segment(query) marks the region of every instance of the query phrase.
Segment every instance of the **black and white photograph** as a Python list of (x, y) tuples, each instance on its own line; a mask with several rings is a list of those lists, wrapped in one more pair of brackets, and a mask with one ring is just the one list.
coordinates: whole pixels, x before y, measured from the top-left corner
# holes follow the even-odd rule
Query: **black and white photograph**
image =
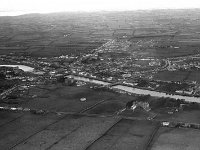
[(200, 150), (200, 0), (0, 0), (0, 150)]

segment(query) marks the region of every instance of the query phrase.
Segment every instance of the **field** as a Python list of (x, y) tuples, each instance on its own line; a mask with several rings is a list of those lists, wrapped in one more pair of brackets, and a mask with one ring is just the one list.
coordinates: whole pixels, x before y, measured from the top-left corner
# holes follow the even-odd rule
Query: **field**
[(135, 97), (127, 96), (122, 96), (120, 95), (115, 98), (114, 97), (112, 98), (108, 101), (106, 101), (94, 107), (94, 108), (87, 111), (85, 113), (91, 114), (106, 115), (116, 115), (119, 110), (121, 110), (125, 108), (127, 102), (135, 99)]
[(154, 75), (154, 79), (158, 80), (171, 81), (183, 81), (188, 74), (188, 72), (180, 71), (164, 71), (162, 72), (158, 72), (158, 73)]
[(184, 111), (180, 111), (173, 114), (164, 113), (163, 110), (157, 110), (157, 114), (156, 119), (164, 121), (162, 120), (166, 120), (174, 122), (180, 122), (195, 123), (199, 124), (200, 123), (200, 119), (199, 114), (200, 116), (200, 111), (198, 110)]
[(4, 121), (6, 120), (1, 117), (0, 121), (5, 123), (1, 124), (0, 133), (1, 131), (0, 140), (1, 149), (5, 150), (8, 149), (26, 150), (27, 149), (47, 149), (45, 148), (54, 149), (62, 149), (66, 148), (73, 149), (83, 149), (94, 140), (103, 133), (117, 121), (117, 119), (111, 118), (100, 118), (88, 117), (72, 115), (60, 116), (52, 114), (44, 115), (36, 115), (28, 113), (21, 114), (16, 112), (15, 113), (0, 111), (0, 116), (7, 116), (10, 120)]
[[(82, 111), (95, 104), (104, 100), (106, 100), (114, 96), (112, 93), (95, 91), (89, 88), (85, 87), (74, 87), (58, 85), (59, 84), (55, 85), (54, 85), (50, 88), (47, 86), (43, 88), (36, 88), (30, 89), (30, 95), (35, 95), (39, 96), (36, 98), (25, 99), (23, 104), (18, 104), (18, 105), (23, 107), (27, 107), (33, 109), (41, 109), (50, 111), (71, 112), (78, 112)], [(83, 97), (87, 98), (85, 102), (81, 102), (79, 99)]]
[(192, 71), (189, 76), (187, 80), (190, 81), (198, 81), (196, 82), (200, 83), (200, 71)]
[[(45, 15), (20, 16), (15, 18), (11, 20), (9, 18), (0, 18), (0, 22), (2, 22), (0, 32), (3, 37), (0, 40), (1, 45), (0, 50), (0, 54), (19, 53), (23, 53), (27, 55), (39, 57), (48, 57), (64, 55), (78, 54), (83, 53), (87, 53), (91, 50), (96, 48), (100, 46), (108, 40), (112, 35), (112, 30), (110, 34), (105, 32), (106, 33), (100, 33), (99, 30), (101, 26), (94, 28), (94, 25), (88, 25), (88, 20), (83, 21), (80, 16), (75, 15), (75, 17), (68, 14), (62, 15), (64, 14), (56, 14), (59, 16), (49, 15), (45, 16)], [(77, 20), (79, 25), (76, 25)], [(58, 17), (61, 15), (63, 17)], [(102, 31), (107, 31), (106, 29)], [(12, 30), (12, 32), (8, 31)], [(96, 32), (96, 34), (92, 34)]]
[(105, 134), (99, 139), (92, 144), (89, 148), (89, 150), (99, 150), (103, 149), (116, 150), (122, 150), (120, 149), (130, 150), (134, 149), (135, 150), (141, 150), (146, 149), (147, 143), (152, 133), (156, 127), (156, 124), (148, 121), (135, 121), (122, 119), (119, 123), (114, 126)]
[(152, 133), (156, 129), (157, 124), (149, 121), (137, 121), (117, 118), (111, 117), (92, 117), (81, 115), (60, 115), (60, 116), (52, 114), (36, 115), (29, 113), (10, 112), (4, 111), (0, 111), (0, 117), (5, 115), (9, 116), (10, 120), (6, 120), (1, 117), (0, 121), (5, 123), (1, 124), (0, 133), (1, 131), (0, 140), (0, 144), (2, 149), (24, 150), (29, 149), (53, 149), (51, 150), (60, 149), (58, 150), (67, 149), (80, 149), (80, 150), (88, 148), (89, 149), (102, 149), (106, 148), (113, 149), (132, 149), (141, 150), (145, 148), (150, 138)]
[(10, 119), (5, 122), (5, 119), (3, 119), (2, 121), (2, 116), (1, 119), (1, 123), (4, 120), (4, 124), (2, 124), (0, 130), (1, 134), (0, 137), (0, 141), (1, 149), (5, 150), (8, 149), (12, 148), (12, 147), (26, 139), (30, 136), (38, 132), (48, 125), (56, 121), (59, 117), (54, 115), (42, 115), (44, 116), (28, 114), (22, 113), (24, 114), (17, 113), (17, 114), (10, 112), (4, 112), (0, 111), (0, 115), (5, 117), (5, 116)]
[(198, 50), (198, 47), (194, 47), (187, 46), (179, 48), (178, 49), (174, 48), (159, 48), (154, 50), (154, 49), (152, 50), (150, 49), (146, 51), (148, 52), (150, 56), (161, 58), (165, 58), (176, 57), (185, 56), (197, 54), (200, 52), (200, 50)]
[[(6, 54), (14, 52), (18, 54), (24, 53), (31, 56), (39, 56), (48, 57), (61, 55), (87, 53), (91, 50), (97, 48), (110, 39), (124, 39), (131, 42), (130, 51), (136, 52), (144, 57), (153, 57), (164, 58), (190, 55), (199, 53), (199, 40), (200, 38), (199, 33), (200, 31), (199, 24), (196, 20), (199, 14), (199, 10), (182, 11), (170, 10), (170, 14), (164, 10), (156, 10), (154, 11), (148, 11), (142, 12), (138, 11), (132, 12), (117, 12), (101, 13), (97, 12), (92, 14), (88, 13), (66, 13), (44, 14), (38, 14), (24, 15), (12, 18), (8, 17), (0, 17), (1, 26), (0, 31), (1, 35), (0, 40), (1, 47), (0, 50), (0, 54)], [(150, 18), (153, 21), (149, 21)]]
[(41, 132), (30, 138), (24, 143), (19, 144), (15, 149), (21, 150), (32, 149), (83, 149), (86, 147), (94, 140), (104, 132), (111, 126), (116, 122), (116, 120), (111, 118), (95, 118), (91, 117), (73, 116), (64, 116), (66, 117), (62, 119), (49, 126), (45, 129), (41, 131)]
[[(122, 95), (115, 93), (104, 91), (100, 91), (91, 89), (87, 86), (75, 87), (77, 86), (64, 86), (60, 84), (50, 84), (50, 85), (35, 87), (30, 88), (29, 92), (29, 96), (37, 96), (33, 98), (32, 97), (28, 98), (26, 97), (14, 100), (15, 102), (18, 101), (20, 102), (17, 104), (11, 104), (13, 100), (7, 100), (10, 101), (10, 106), (20, 107), (33, 109), (36, 110), (41, 110), (39, 109), (55, 112), (76, 112), (76, 113), (85, 111), (87, 112), (86, 113), (93, 114), (107, 114), (111, 115), (115, 114), (115, 112), (121, 110), (119, 109), (125, 108), (127, 102), (136, 98), (134, 96)], [(86, 98), (86, 101), (82, 102), (80, 99), (82, 98)], [(91, 109), (87, 111), (86, 110), (89, 108)], [(8, 105), (6, 104), (1, 104), (4, 105)]]
[(169, 81), (198, 81), (196, 82), (200, 83), (200, 77), (199, 79), (200, 73), (200, 71), (165, 71), (161, 72), (158, 72), (158, 73), (154, 75), (154, 79), (158, 80)]
[(157, 133), (156, 137), (155, 137), (153, 145), (151, 149), (154, 150), (181, 150), (185, 149), (190, 150), (198, 150), (200, 146), (199, 140), (200, 136), (200, 132), (199, 130), (191, 129), (173, 128), (160, 128)]
[(151, 37), (145, 36), (142, 38), (135, 38), (130, 42), (132, 43), (128, 50), (131, 52), (137, 52), (136, 54), (145, 58), (146, 57), (165, 58), (169, 58), (185, 56), (197, 54), (199, 54), (200, 51), (198, 43), (190, 42), (190, 41), (186, 44), (180, 44), (178, 41), (174, 40), (170, 40), (170, 42), (168, 37)]
[[(155, 109), (150, 110), (152, 111), (147, 112), (143, 109), (138, 108), (133, 112), (132, 110), (128, 109), (122, 112), (119, 111), (123, 110), (126, 106), (127, 102), (134, 100), (137, 101), (139, 97), (135, 96), (132, 96), (104, 91), (95, 90), (91, 89), (87, 86), (75, 87), (77, 86), (64, 86), (60, 84), (51, 84), (44, 87), (43, 86), (39, 87), (32, 87), (29, 91), (29, 96), (35, 95), (38, 97), (32, 98), (23, 98), (12, 100), (8, 100), (10, 106), (29, 108), (33, 110), (44, 110), (52, 112), (75, 113), (82, 113), (86, 115), (90, 115), (117, 116), (134, 118), (145, 119), (149, 117), (154, 117), (159, 120), (181, 121), (186, 122), (199, 123), (199, 115), (200, 111), (196, 110), (197, 111), (180, 111), (173, 114), (168, 114), (168, 112), (172, 111), (171, 109), (163, 106), (162, 108), (159, 107), (154, 108), (157, 103), (154, 102), (158, 99), (154, 97), (152, 97), (144, 100), (150, 103), (150, 107)], [(86, 98), (86, 101), (80, 101), (81, 98)], [(1, 103), (2, 106), (9, 105)], [(12, 101), (16, 103), (12, 105)]]
[[(2, 149), (24, 150), (28, 149), (32, 150), (39, 149), (43, 150), (48, 149), (56, 149), (60, 150), (65, 149), (92, 149), (96, 150), (101, 149), (121, 149), (132, 150), (130, 149), (142, 150), (147, 148), (154, 132), (158, 130), (158, 122), (154, 121), (155, 120), (149, 121), (146, 119), (152, 115), (157, 114), (156, 119), (159, 120), (177, 121), (186, 122), (199, 123), (199, 111), (181, 111), (169, 116), (167, 112), (168, 108), (163, 108), (159, 113), (159, 109), (147, 112), (141, 109), (137, 109), (133, 112), (132, 110), (127, 110), (122, 113), (118, 114), (119, 110), (125, 108), (127, 102), (133, 100), (137, 100), (138, 96), (131, 96), (105, 91), (100, 91), (91, 89), (87, 86), (75, 87), (77, 86), (66, 86), (59, 84), (51, 84), (44, 86), (32, 87), (29, 91), (29, 95), (38, 95), (34, 98), (20, 98), (18, 104), (9, 104), (1, 103), (0, 106), (13, 106), (27, 108), (34, 110), (38, 110), (43, 109), (51, 112), (42, 114), (32, 112), (10, 111), (0, 110), (0, 145)], [(153, 144), (153, 148), (156, 148), (160, 146), (158, 142), (163, 140), (162, 136), (156, 136), (155, 142)], [(86, 97), (86, 101), (80, 101), (81, 97)], [(186, 132), (185, 136), (192, 135), (193, 133)], [(150, 100), (153, 101), (155, 97), (151, 97)], [(162, 129), (160, 129), (158, 133), (162, 133)], [(197, 136), (195, 132), (195, 138)]]

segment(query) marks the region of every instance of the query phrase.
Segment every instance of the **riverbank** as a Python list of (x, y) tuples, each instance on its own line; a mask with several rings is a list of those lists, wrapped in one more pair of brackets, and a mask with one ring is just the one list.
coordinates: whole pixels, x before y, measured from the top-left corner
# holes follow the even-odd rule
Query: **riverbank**
[(96, 84), (108, 86), (111, 85), (109, 86), (113, 89), (120, 90), (131, 93), (141, 95), (150, 95), (156, 97), (165, 97), (165, 98), (167, 97), (177, 99), (182, 99), (188, 102), (195, 102), (200, 103), (200, 98), (196, 97), (185, 96), (179, 95), (170, 95), (163, 92), (154, 91), (145, 89), (136, 88), (128, 86), (117, 84), (119, 85), (113, 85), (112, 87), (112, 84), (108, 82), (104, 81), (102, 81), (95, 79), (91, 79), (86, 77), (82, 77), (71, 75), (66, 76), (74, 79), (77, 80), (91, 83)]

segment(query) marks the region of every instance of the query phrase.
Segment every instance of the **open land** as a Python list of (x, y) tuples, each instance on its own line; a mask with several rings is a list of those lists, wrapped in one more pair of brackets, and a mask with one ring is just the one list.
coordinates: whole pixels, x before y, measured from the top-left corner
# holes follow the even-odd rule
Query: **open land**
[(171, 149), (175, 150), (188, 149), (198, 150), (200, 145), (199, 144), (198, 140), (200, 135), (199, 130), (178, 129), (162, 128), (160, 128), (156, 135), (155, 139), (157, 139), (153, 145), (152, 148), (152, 150), (161, 150), (159, 149), (166, 150)]
[[(127, 102), (132, 101), (130, 100), (138, 101), (138, 96), (134, 96), (106, 91), (101, 91), (93, 89), (86, 85), (82, 86), (68, 86), (60, 84), (53, 84), (48, 86), (33, 87), (29, 89), (28, 95), (37, 94), (37, 97), (24, 96), (19, 99), (10, 99), (1, 104), (0, 116), (1, 120), (0, 129), (1, 133), (0, 140), (0, 144), (3, 149), (15, 149), (24, 150), (28, 148), (33, 149), (98, 149), (136, 149), (140, 150), (149, 148), (152, 138), (152, 137), (159, 128), (163, 121), (176, 122), (193, 123), (198, 124), (200, 110), (180, 110), (175, 113), (174, 108), (164, 107), (160, 109), (155, 102), (157, 98), (150, 97), (148, 101), (152, 110), (148, 111), (139, 108), (135, 110), (128, 109), (121, 113), (119, 112), (126, 107)], [(86, 101), (81, 101), (82, 96), (86, 98)], [(149, 117), (155, 118), (149, 121)], [(174, 111), (173, 115), (168, 113)], [(13, 104), (12, 101), (19, 102)], [(191, 128), (186, 130), (190, 130), (195, 130)], [(16, 108), (15, 110), (10, 108)], [(6, 107), (11, 109), (6, 109)]]

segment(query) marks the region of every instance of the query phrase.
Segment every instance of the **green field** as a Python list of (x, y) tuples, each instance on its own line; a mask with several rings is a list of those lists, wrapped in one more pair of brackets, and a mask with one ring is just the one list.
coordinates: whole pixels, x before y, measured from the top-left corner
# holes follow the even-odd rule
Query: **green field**
[[(50, 111), (71, 112), (79, 112), (101, 101), (106, 100), (115, 96), (114, 94), (107, 92), (102, 92), (94, 91), (94, 90), (87, 87), (80, 87), (64, 86), (60, 85), (56, 84), (58, 85), (54, 85), (50, 88), (47, 87), (49, 86), (42, 87), (44, 88), (36, 88), (30, 89), (29, 95), (36, 95), (39, 97), (35, 98), (25, 99), (25, 103), (19, 104), (19, 106), (26, 107), (33, 109), (41, 109)], [(79, 98), (85, 97), (87, 99), (85, 102), (81, 102)]]
[(3, 118), (1, 117), (0, 122), (4, 121), (4, 123), (5, 124), (1, 125), (0, 130), (1, 134), (0, 135), (0, 145), (2, 150), (10, 149), (15, 146), (19, 143), (25, 140), (30, 136), (42, 130), (43, 128), (59, 119), (59, 116), (51, 115), (34, 115), (27, 113), (22, 113), (24, 114), (18, 113), (17, 114), (10, 112), (4, 112), (0, 111), (0, 116), (4, 116), (5, 118), (5, 116), (11, 120), (9, 122), (8, 119), (5, 123), (5, 119), (1, 119)]
[(123, 150), (121, 149), (128, 150), (141, 150), (146, 149), (147, 143), (152, 133), (156, 127), (156, 124), (148, 121), (135, 121), (123, 119), (119, 123), (114, 126), (105, 134), (99, 139), (92, 144), (89, 148), (89, 150), (100, 150), (104, 149), (115, 150)]
[(157, 133), (156, 137), (155, 137), (153, 145), (151, 149), (152, 150), (199, 150), (200, 145), (199, 141), (200, 135), (200, 131), (195, 129), (191, 129), (175, 128), (160, 128)]
[(158, 73), (154, 75), (154, 79), (156, 80), (171, 81), (198, 81), (196, 82), (200, 83), (200, 71), (164, 71), (162, 72), (158, 72)]

